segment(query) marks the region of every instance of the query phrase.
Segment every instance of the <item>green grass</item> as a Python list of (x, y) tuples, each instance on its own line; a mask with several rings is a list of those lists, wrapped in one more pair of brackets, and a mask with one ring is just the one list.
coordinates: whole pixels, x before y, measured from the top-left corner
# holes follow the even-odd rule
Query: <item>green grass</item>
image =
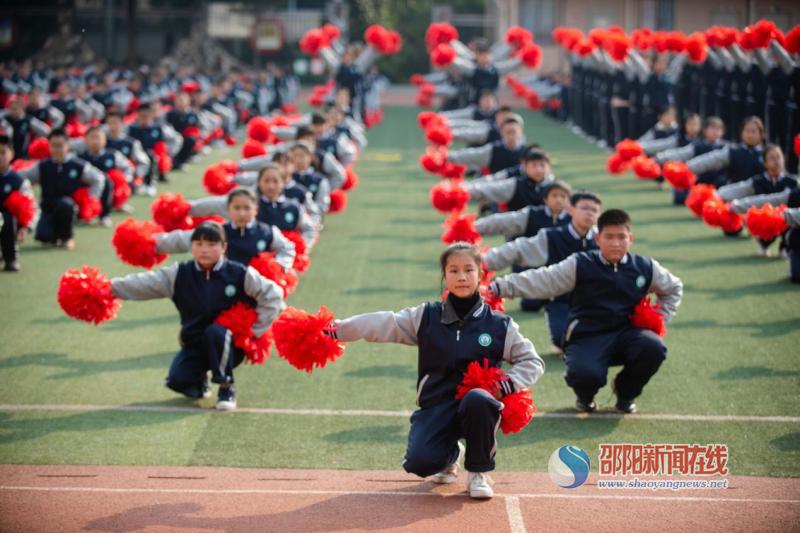
[[(795, 415), (799, 410), (800, 289), (788, 283), (785, 260), (756, 258), (753, 240), (725, 238), (692, 217), (687, 209), (670, 206), (670, 194), (627, 176), (613, 177), (604, 173), (605, 154), (541, 116), (527, 114), (526, 136), (543, 144), (552, 154), (555, 173), (577, 188), (589, 188), (601, 194), (607, 207), (623, 207), (633, 214), (637, 252), (652, 255), (685, 281), (685, 299), (667, 337), (669, 357), (638, 402), (642, 412), (723, 415)], [(170, 301), (125, 302), (117, 320), (96, 328), (64, 317), (55, 300), (58, 277), (66, 269), (88, 263), (116, 276), (137, 270), (119, 263), (110, 245), (111, 229), (79, 227), (75, 252), (46, 249), (27, 242), (21, 252), (23, 273), (0, 276), (0, 299), (4, 313), (0, 334), (0, 403), (192, 405), (163, 388), (163, 379), (177, 345), (178, 317)], [(397, 468), (403, 452), (408, 424), (401, 418), (298, 416), (252, 414), (107, 412), (0, 412), (0, 463), (185, 464), (286, 467)], [(427, 194), (435, 180), (418, 169), (422, 140), (411, 108), (389, 108), (384, 123), (369, 134), (370, 145), (356, 166), (362, 182), (350, 197), (347, 212), (327, 217), (325, 230), (291, 304), (313, 310), (324, 303), (339, 317), (368, 311), (399, 308), (439, 297), (438, 259), (442, 217), (429, 206)], [(500, 439), (499, 469), (544, 471), (549, 453), (567, 442), (595, 452), (599, 443), (630, 442), (698, 443), (719, 442), (730, 445), (732, 473), (800, 477), (800, 427), (789, 423), (682, 422), (631, 420), (538, 419), (520, 435)], [(236, 374), (240, 407), (261, 407), (412, 410), (417, 352), (406, 346), (353, 343), (340, 361), (312, 375), (297, 372), (275, 355), (260, 367), (240, 367)], [(569, 409), (574, 397), (563, 381), (563, 363), (546, 355), (547, 372), (534, 389), (537, 405), (544, 411)], [(236, 157), (236, 150), (224, 149), (191, 165), (186, 173), (175, 174), (170, 188), (193, 198), (204, 194), (200, 185), (201, 170), (213, 160)], [(550, 344), (541, 314), (520, 313), (515, 301), (506, 305), (536, 346), (545, 349)], [(138, 219), (149, 215), (149, 199), (135, 198)], [(597, 395), (602, 408), (613, 404), (608, 387)]]

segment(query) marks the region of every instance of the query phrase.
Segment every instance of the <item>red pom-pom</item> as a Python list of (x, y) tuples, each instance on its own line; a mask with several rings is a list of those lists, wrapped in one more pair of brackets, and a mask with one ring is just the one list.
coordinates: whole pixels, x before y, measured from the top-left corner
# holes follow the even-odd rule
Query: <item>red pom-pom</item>
[(794, 137), (793, 144), (795, 154), (799, 157), (800, 157), (800, 134), (799, 134)]
[(343, 183), (341, 188), (345, 191), (349, 191), (353, 189), (358, 185), (359, 181), (359, 177), (353, 169), (351, 164), (345, 168), (346, 172), (345, 179)]
[(723, 231), (731, 233), (739, 231), (742, 227), (744, 222), (743, 217), (731, 210), (728, 204), (719, 198), (712, 198), (703, 203), (702, 214), (702, 218), (707, 225), (723, 229)]
[(192, 229), (194, 224), (189, 214), (191, 206), (180, 193), (163, 193), (151, 204), (151, 211), (154, 221), (163, 227), (165, 231), (172, 231), (178, 229)]
[(516, 49), (519, 49), (533, 42), (533, 34), (528, 30), (519, 26), (512, 26), (507, 31), (505, 37), (505, 41), (510, 45)]
[(70, 138), (81, 138), (85, 136), (88, 129), (88, 125), (76, 121), (66, 123), (65, 129), (67, 134)]
[(19, 172), (26, 169), (31, 167), (38, 163), (34, 160), (15, 159), (11, 164), (11, 167), (14, 171)]
[(661, 174), (661, 166), (653, 159), (643, 155), (637, 157), (632, 160), (633, 170), (636, 176), (640, 179), (657, 179)]
[(269, 357), (270, 337), (267, 332), (257, 339), (252, 329), (258, 320), (258, 313), (254, 308), (243, 302), (238, 302), (231, 307), (221, 312), (215, 319), (215, 323), (231, 331), (234, 345), (243, 350), (247, 361), (253, 364), (263, 364), (264, 360)]
[(505, 311), (504, 298), (495, 295), (489, 290), (488, 285), (480, 284), (479, 289), (480, 293), (483, 300), (492, 310), (504, 313)]
[(113, 296), (111, 283), (108, 277), (96, 268), (84, 265), (81, 270), (69, 269), (60, 278), (57, 296), (59, 304), (67, 315), (76, 319), (92, 323), (96, 325), (111, 319), (115, 318), (121, 304), (121, 300)]
[(40, 137), (32, 140), (28, 147), (28, 155), (31, 159), (40, 160), (50, 157), (50, 147), (48, 139), (44, 137)]
[(124, 263), (134, 266), (149, 268), (161, 263), (169, 256), (158, 252), (156, 244), (155, 234), (165, 232), (161, 226), (151, 221), (138, 221), (132, 218), (128, 218), (116, 226), (112, 239), (112, 243), (118, 256)]
[(426, 31), (425, 38), (426, 45), (428, 49), (432, 49), (441, 43), (449, 43), (453, 40), (458, 38), (458, 32), (455, 27), (447, 23), (431, 23)]
[(644, 151), (639, 142), (629, 139), (625, 139), (616, 144), (615, 150), (625, 162), (639, 156), (644, 155)]
[(418, 86), (425, 82), (425, 78), (420, 74), (419, 73), (415, 73), (410, 76), (409, 80), (411, 84)]
[(788, 229), (784, 216), (784, 208), (780, 207), (775, 207), (769, 204), (766, 204), (761, 207), (751, 207), (746, 214), (746, 224), (751, 235), (756, 238), (764, 240), (772, 240), (780, 235)]
[(7, 197), (3, 204), (8, 211), (17, 221), (19, 227), (28, 227), (32, 222), (35, 217), (37, 211), (36, 200), (31, 196), (24, 194), (19, 191), (12, 191)]
[(271, 126), (269, 120), (260, 116), (255, 116), (247, 124), (247, 137), (255, 140), (261, 143), (265, 143), (269, 139)]
[(442, 124), (438, 125), (432, 125), (428, 127), (425, 133), (426, 139), (429, 142), (438, 145), (449, 146), (452, 141), (452, 133), (450, 129), (447, 125)]
[(251, 259), (249, 265), (259, 272), (264, 277), (271, 280), (281, 287), (285, 299), (294, 292), (298, 283), (299, 279), (296, 273), (291, 270), (285, 270), (274, 258), (273, 254), (266, 252), (262, 252)]
[(113, 206), (116, 208), (121, 208), (127, 201), (130, 197), (132, 192), (125, 175), (120, 169), (115, 168), (108, 171), (107, 175), (113, 184)]
[(608, 157), (607, 161), (606, 170), (611, 174), (619, 174), (625, 171), (629, 167), (629, 162), (622, 158), (619, 153), (615, 152)]
[(501, 412), (501, 419), (500, 426), (503, 434), (509, 434), (518, 433), (532, 421), (537, 410), (530, 390), (523, 390), (508, 394), (501, 399), (504, 406)]
[(660, 305), (656, 303), (651, 303), (649, 297), (645, 296), (634, 308), (632, 315), (629, 318), (632, 326), (653, 331), (658, 335), (662, 337), (666, 334), (666, 328), (663, 315), (658, 312)]
[(664, 178), (668, 181), (673, 188), (680, 190), (688, 189), (694, 185), (697, 179), (685, 163), (677, 161), (669, 161), (664, 164), (662, 170)]
[(287, 360), (295, 368), (311, 373), (314, 368), (322, 368), (329, 362), (334, 361), (344, 353), (344, 344), (325, 334), (324, 330), (329, 327), (336, 317), (322, 305), (317, 314), (311, 314), (303, 310), (292, 307), (285, 309), (272, 325), (272, 331), (276, 348), (280, 356)]
[(295, 258), (293, 268), (300, 273), (304, 273), (310, 265), (310, 258), (306, 252), (307, 252), (306, 244), (298, 230), (282, 230), (283, 236), (292, 242), (295, 246)]
[(704, 63), (707, 57), (707, 45), (705, 35), (699, 32), (690, 34), (686, 41), (686, 52), (691, 62), (699, 64)]
[(343, 190), (339, 189), (331, 192), (330, 195), (330, 204), (329, 213), (338, 213), (343, 211), (346, 209), (347, 201), (347, 193)]
[(373, 24), (366, 29), (364, 35), (364, 41), (378, 50), (382, 52), (390, 48), (390, 40), (389, 31), (384, 27), (378, 24)]
[(185, 137), (190, 137), (199, 138), (203, 136), (199, 128), (195, 126), (188, 126), (183, 130), (182, 135)]
[(800, 25), (795, 25), (785, 36), (785, 47), (787, 51), (791, 54), (800, 54)]
[(685, 48), (686, 44), (686, 35), (679, 31), (671, 31), (666, 33), (664, 40), (667, 50), (677, 53), (683, 52)]
[(438, 125), (442, 124), (447, 125), (447, 121), (443, 117), (432, 111), (423, 111), (419, 113), (417, 118), (419, 127), (423, 129), (427, 130), (429, 126)]
[(527, 89), (525, 97), (527, 102), (528, 107), (533, 110), (541, 110), (543, 106), (543, 103), (539, 95), (535, 90), (531, 89)]
[(499, 383), (508, 379), (508, 378), (501, 368), (490, 366), (488, 359), (484, 358), (482, 362), (473, 361), (468, 364), (461, 382), (457, 387), (456, 392), (455, 399), (461, 399), (473, 389), (481, 389), (486, 391), (495, 396), (499, 393)]
[(419, 86), (419, 90), (416, 98), (416, 102), (418, 106), (425, 107), (430, 107), (432, 104), (432, 100), (435, 94), (435, 86), (429, 83), (424, 83)]
[(299, 46), (302, 52), (308, 55), (314, 56), (318, 55), (321, 50), (329, 46), (328, 39), (322, 29), (314, 28), (309, 30), (303, 35), (299, 41)]
[(439, 44), (432, 50), (430, 55), (432, 63), (438, 67), (444, 67), (449, 65), (456, 59), (456, 53), (454, 48), (450, 44), (444, 43)]
[(632, 45), (640, 51), (646, 51), (653, 47), (653, 31), (649, 28), (640, 28), (634, 30), (631, 35)]
[(325, 23), (321, 29), (324, 35), (328, 42), (332, 42), (339, 38), (341, 34), (341, 30), (336, 25), (329, 23)]
[(481, 237), (475, 226), (476, 214), (461, 214), (454, 212), (444, 223), (445, 230), (442, 235), (441, 239), (444, 243), (449, 244), (461, 241), (476, 244), (480, 243)]
[(181, 90), (190, 94), (197, 92), (200, 88), (200, 84), (196, 81), (186, 81), (181, 84)]
[(246, 159), (249, 158), (265, 155), (267, 154), (267, 150), (263, 143), (252, 138), (248, 138), (242, 145), (242, 157)]
[(236, 145), (237, 141), (235, 137), (231, 135), (226, 135), (222, 138), (227, 146), (231, 146)]
[(462, 179), (466, 171), (466, 166), (464, 165), (456, 164), (449, 161), (446, 161), (443, 167), (440, 168), (438, 173), (443, 177), (458, 180)]
[(523, 46), (519, 51), (520, 57), (524, 65), (531, 69), (537, 69), (541, 65), (542, 57), (542, 51), (539, 45), (531, 42)]
[(169, 154), (167, 146), (164, 141), (159, 141), (154, 144), (153, 149), (156, 156), (158, 169), (161, 174), (167, 174), (172, 168), (172, 160)]
[(80, 187), (71, 195), (78, 207), (78, 215), (81, 220), (86, 221), (90, 221), (101, 214), (102, 210), (102, 206), (100, 200), (90, 195), (88, 187)]
[(237, 186), (231, 176), (223, 166), (219, 164), (211, 164), (205, 171), (203, 175), (203, 187), (212, 195), (224, 195), (228, 193)]
[(607, 32), (603, 41), (602, 45), (615, 62), (623, 62), (627, 56), (632, 46), (632, 40), (623, 33), (611, 32)]
[(692, 187), (685, 201), (685, 204), (696, 216), (701, 217), (703, 212), (703, 207), (706, 202), (717, 197), (716, 189), (713, 185), (707, 184), (697, 184)]
[(427, 171), (436, 174), (441, 173), (444, 169), (448, 161), (446, 160), (447, 154), (446, 148), (442, 146), (437, 147), (429, 146), (426, 149), (424, 154), (420, 158), (420, 165)]
[(434, 208), (443, 213), (449, 214), (454, 211), (462, 211), (465, 207), (470, 197), (469, 192), (463, 187), (461, 183), (455, 180), (447, 180), (439, 183), (432, 187), (430, 193), (431, 202)]

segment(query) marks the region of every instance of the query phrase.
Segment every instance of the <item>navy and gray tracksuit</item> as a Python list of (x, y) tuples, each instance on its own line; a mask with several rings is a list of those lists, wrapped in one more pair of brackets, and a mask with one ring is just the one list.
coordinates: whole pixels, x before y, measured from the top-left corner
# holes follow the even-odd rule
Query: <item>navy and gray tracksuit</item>
[[(566, 225), (543, 229), (533, 237), (521, 237), (492, 249), (483, 256), (484, 262), (489, 270), (498, 270), (510, 265), (518, 265), (523, 268), (537, 268), (558, 263), (574, 253), (597, 249), (594, 230), (590, 230), (586, 235), (581, 235), (571, 223)], [(569, 295), (562, 295), (549, 299), (545, 304), (545, 315), (552, 343), (558, 347), (563, 347), (567, 323)]]
[(169, 388), (191, 398), (202, 397), (208, 370), (212, 373), (212, 383), (230, 384), (234, 383), (233, 370), (244, 359), (244, 352), (233, 344), (232, 332), (213, 322), (219, 314), (240, 301), (255, 307), (259, 318), (253, 329), (255, 336), (262, 335), (285, 306), (279, 286), (263, 277), (250, 267), (223, 258), (210, 270), (204, 270), (193, 260), (188, 261), (153, 271), (139, 273), (111, 279), (113, 295), (126, 300), (145, 300), (165, 297), (172, 299), (180, 315), (181, 327), (179, 339), (181, 346), (170, 367), (165, 383)]
[[(544, 193), (554, 177), (546, 176), (540, 181), (535, 181), (526, 175), (512, 177), (504, 177), (499, 179), (489, 178), (472, 180), (466, 184), (466, 188), (470, 195), (470, 200), (488, 204), (495, 204), (504, 203), (509, 211), (516, 211), (529, 206), (540, 206), (544, 204)], [(500, 177), (504, 174), (496, 174)]]
[(492, 174), (501, 170), (517, 166), (525, 150), (524, 141), (521, 139), (517, 147), (510, 147), (505, 145), (502, 140), (482, 145), (482, 146), (451, 151), (448, 155), (448, 160), (454, 163), (468, 165), (476, 166), (480, 168), (487, 167)]
[(651, 258), (628, 253), (617, 263), (612, 264), (603, 257), (598, 250), (574, 254), (555, 265), (498, 278), (493, 285), (495, 292), (504, 297), (528, 297), (551, 298), (569, 293), (569, 321), (565, 336), (566, 382), (583, 402), (590, 403), (599, 389), (606, 384), (608, 367), (622, 364), (623, 368), (614, 381), (618, 401), (631, 401), (641, 394), (643, 388), (658, 369), (666, 356), (667, 350), (660, 337), (652, 331), (631, 326), (629, 318), (637, 304), (650, 292), (654, 292), (661, 307), (660, 311), (666, 322), (671, 319), (681, 301), (683, 285), (681, 281)]
[(5, 206), (5, 202), (11, 194), (16, 191), (25, 194), (31, 194), (30, 185), (14, 171), (9, 169), (5, 172), (0, 174), (0, 215), (2, 215), (2, 228), (0, 228), (0, 250), (6, 264), (16, 261), (17, 253), (17, 248), (16, 243), (18, 227), (18, 222), (11, 214)]
[(493, 471), (496, 448), (495, 434), (500, 422), (502, 403), (485, 391), (472, 391), (460, 400), (455, 400), (456, 388), (462, 379), (469, 362), (488, 360), (490, 365), (499, 366), (504, 361), (512, 366), (507, 372), (513, 386), (504, 387), (504, 393), (521, 390), (535, 383), (544, 372), (544, 364), (530, 341), (521, 335), (515, 322), (504, 314), (493, 311), (478, 297), (472, 308), (460, 319), (449, 299), (442, 302), (428, 303), (396, 312), (389, 311), (364, 314), (336, 321), (338, 339), (347, 342), (363, 339), (372, 342), (390, 342), (418, 346), (417, 410), (412, 416), (407, 449), (403, 464), (405, 471), (424, 477), (437, 473), (456, 460), (458, 453), (457, 442), (459, 438), (466, 438), (466, 469), (471, 472)]
[[(128, 159), (121, 153), (113, 149), (106, 148), (97, 153), (92, 153), (87, 150), (79, 154), (79, 158), (84, 160), (105, 174), (114, 169), (118, 169), (124, 173), (128, 182), (132, 182), (132, 168)], [(103, 208), (101, 213), (101, 217), (109, 216), (113, 207), (114, 199), (114, 184), (112, 179), (106, 179), (100, 198)]]

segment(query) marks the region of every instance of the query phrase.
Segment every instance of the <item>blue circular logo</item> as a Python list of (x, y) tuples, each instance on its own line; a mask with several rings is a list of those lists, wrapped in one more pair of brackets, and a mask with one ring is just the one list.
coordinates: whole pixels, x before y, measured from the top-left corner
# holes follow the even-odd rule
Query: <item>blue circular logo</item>
[(589, 457), (584, 450), (574, 446), (568, 445), (561, 447), (554, 451), (549, 460), (548, 467), (548, 472), (550, 477), (555, 484), (563, 488), (576, 488), (585, 483), (588, 478), (590, 470), (590, 461)]
[(235, 296), (236, 292), (236, 288), (233, 284), (229, 284), (225, 287), (224, 292), (227, 297), (231, 297)]
[(491, 344), (492, 340), (491, 336), (486, 333), (482, 333), (478, 338), (478, 342), (481, 346), (486, 347), (487, 347)]
[(266, 244), (265, 240), (261, 239), (257, 241), (256, 246), (259, 251), (262, 251), (266, 249)]
[(285, 221), (288, 223), (292, 223), (294, 220), (294, 214), (290, 212), (286, 212), (284, 216)]

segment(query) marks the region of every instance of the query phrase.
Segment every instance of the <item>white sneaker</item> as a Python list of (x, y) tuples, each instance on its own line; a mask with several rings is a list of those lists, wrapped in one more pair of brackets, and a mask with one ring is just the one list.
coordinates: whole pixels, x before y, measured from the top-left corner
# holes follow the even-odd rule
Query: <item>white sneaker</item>
[(471, 498), (480, 499), (487, 499), (493, 497), (493, 489), (491, 485), (491, 478), (485, 473), (474, 473), (470, 472), (468, 475), (468, 490)]
[(768, 248), (764, 246), (759, 242), (758, 244), (757, 242), (757, 252), (758, 256), (763, 257), (770, 257), (770, 254)]
[(455, 462), (449, 465), (444, 469), (438, 473), (433, 475), (431, 479), (435, 484), (451, 484), (456, 482), (459, 471), (460, 465), (464, 458), (465, 454), (465, 446), (459, 441), (457, 445), (459, 449), (458, 455)]
[(109, 228), (113, 226), (113, 223), (110, 217), (106, 216), (99, 219), (99, 223), (102, 227)]

